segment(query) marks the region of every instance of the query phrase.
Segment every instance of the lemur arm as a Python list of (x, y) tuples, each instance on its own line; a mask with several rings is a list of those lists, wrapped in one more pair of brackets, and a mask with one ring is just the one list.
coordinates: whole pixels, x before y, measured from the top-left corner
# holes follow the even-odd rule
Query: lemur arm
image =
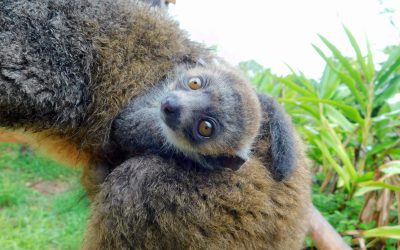
[(264, 94), (257, 94), (262, 108), (262, 123), (259, 136), (256, 140), (254, 147), (254, 154), (261, 159), (266, 166), (268, 166), (274, 179), (280, 182), (290, 175), (295, 165), (296, 149), (297, 142), (295, 140), (295, 132), (292, 123), (281, 106), (271, 97)]
[[(117, 166), (121, 164), (128, 159), (144, 153), (159, 153), (163, 146), (163, 142), (160, 136), (159, 119), (158, 107), (153, 105), (154, 99), (154, 95), (157, 91), (150, 91), (149, 94), (136, 97), (131, 101), (113, 121), (111, 130), (107, 144), (103, 148), (103, 162), (97, 162), (88, 168), (84, 168), (84, 173), (81, 180), (85, 187), (90, 197), (93, 198), (98, 192), (105, 179), (112, 170)], [(155, 88), (150, 89), (155, 90)]]
[(111, 159), (111, 165), (120, 164), (119, 159), (125, 159), (133, 155), (137, 155), (145, 152), (160, 153), (162, 150), (164, 143), (161, 133), (160, 115), (157, 95), (159, 92), (159, 87), (153, 87), (148, 93), (138, 97), (131, 101), (115, 119), (113, 122), (110, 137), (110, 151), (112, 156), (117, 157), (117, 159)]

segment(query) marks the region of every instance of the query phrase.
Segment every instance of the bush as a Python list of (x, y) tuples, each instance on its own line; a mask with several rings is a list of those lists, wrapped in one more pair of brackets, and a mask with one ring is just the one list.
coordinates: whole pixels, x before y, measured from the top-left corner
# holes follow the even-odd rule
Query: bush
[(375, 239), (373, 237), (400, 239), (400, 228), (396, 225), (400, 216), (395, 209), (399, 202), (400, 180), (400, 108), (399, 95), (394, 99), (400, 88), (400, 45), (387, 48), (388, 59), (380, 65), (375, 65), (368, 42), (366, 56), (363, 55), (357, 42), (349, 30), (344, 29), (354, 50), (354, 58), (345, 57), (335, 46), (322, 36), (320, 38), (332, 56), (328, 56), (321, 48), (314, 46), (315, 50), (326, 61), (326, 67), (319, 80), (310, 79), (300, 72), (293, 71), (289, 76), (277, 77), (254, 61), (244, 62), (239, 65), (260, 91), (265, 92), (277, 98), (291, 115), (294, 123), (306, 143), (308, 155), (312, 159), (316, 176), (314, 183), (314, 203), (339, 232), (352, 236), (355, 241), (366, 241), (369, 247), (385, 245), (394, 247), (395, 241)]

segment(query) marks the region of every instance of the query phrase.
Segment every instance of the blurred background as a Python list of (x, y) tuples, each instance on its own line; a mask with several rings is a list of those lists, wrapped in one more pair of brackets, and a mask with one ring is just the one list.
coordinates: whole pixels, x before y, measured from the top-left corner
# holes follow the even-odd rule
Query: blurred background
[[(325, 217), (354, 249), (400, 249), (400, 206), (400, 0), (342, 0), (330, 1), (310, 0), (300, 1), (288, 0), (272, 1), (250, 0), (245, 1), (177, 0), (176, 5), (170, 5), (170, 12), (190, 34), (192, 39), (204, 43), (231, 63), (238, 66), (251, 80), (256, 88), (275, 97), (287, 110), (305, 142), (308, 155), (312, 161), (313, 179), (313, 202)], [(0, 249), (79, 249), (88, 215), (88, 201), (79, 183), (79, 170), (69, 169), (26, 146), (24, 139), (16, 134), (0, 134)], [(312, 240), (307, 239), (308, 250), (313, 248)]]
[(316, 34), (323, 34), (347, 56), (351, 56), (353, 51), (342, 28), (343, 23), (350, 29), (362, 48), (366, 49), (364, 41), (368, 38), (376, 60), (381, 61), (386, 58), (383, 51), (389, 44), (400, 43), (400, 0), (340, 0), (334, 1), (306, 0), (302, 1), (288, 0), (273, 1), (263, 0), (232, 1), (228, 0), (177, 0), (177, 5), (170, 5), (170, 12), (179, 22), (182, 28), (188, 31), (194, 40), (203, 42), (210, 46), (216, 46), (220, 55), (235, 65), (243, 61), (254, 60), (266, 67), (271, 69), (273, 73), (281, 75), (291, 73), (286, 64), (289, 64), (292, 68), (300, 70), (309, 77), (320, 78), (324, 67), (324, 61), (312, 48), (311, 44), (321, 44)]

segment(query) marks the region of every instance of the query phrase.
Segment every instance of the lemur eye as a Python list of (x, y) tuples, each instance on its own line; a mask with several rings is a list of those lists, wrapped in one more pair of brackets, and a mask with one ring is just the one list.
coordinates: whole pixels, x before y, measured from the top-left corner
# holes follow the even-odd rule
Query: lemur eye
[(206, 137), (210, 137), (213, 133), (214, 130), (213, 125), (212, 123), (206, 120), (203, 120), (202, 122), (201, 120), (198, 126), (198, 131), (201, 136)]
[(196, 90), (201, 88), (202, 87), (202, 83), (200, 79), (196, 77), (194, 78), (190, 78), (189, 83), (188, 81), (188, 85), (192, 90)]

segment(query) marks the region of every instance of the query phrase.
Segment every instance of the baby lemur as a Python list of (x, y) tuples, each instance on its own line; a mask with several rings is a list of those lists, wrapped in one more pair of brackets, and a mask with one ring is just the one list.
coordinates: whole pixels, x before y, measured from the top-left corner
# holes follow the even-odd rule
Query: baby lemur
[(259, 131), (261, 120), (261, 110), (257, 95), (248, 82), (237, 72), (226, 66), (220, 65), (200, 65), (193, 68), (179, 67), (159, 86), (153, 88), (148, 93), (133, 100), (114, 121), (111, 134), (111, 146), (114, 150), (112, 155), (118, 159), (126, 159), (128, 154), (132, 156), (149, 152), (171, 157), (184, 157), (192, 160), (202, 167), (213, 170), (219, 168), (230, 168), (236, 170), (249, 158), (251, 147)]

